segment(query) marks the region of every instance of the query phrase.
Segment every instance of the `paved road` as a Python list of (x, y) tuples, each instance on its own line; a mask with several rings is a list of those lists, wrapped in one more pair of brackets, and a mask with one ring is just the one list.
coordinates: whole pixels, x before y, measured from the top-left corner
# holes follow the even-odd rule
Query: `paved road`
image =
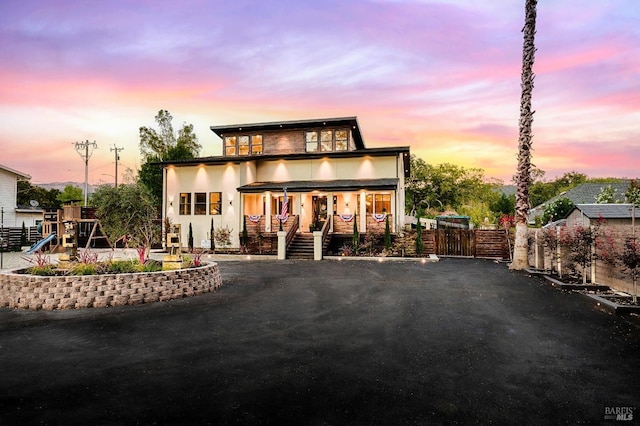
[(75, 311), (31, 312), (0, 309), (0, 424), (308, 424), (312, 425), (371, 424), (602, 424), (607, 407), (640, 407), (640, 328), (628, 320), (600, 311), (584, 296), (557, 291), (535, 277), (509, 271), (505, 265), (483, 260), (446, 259), (434, 264), (321, 261), (220, 262), (225, 285), (215, 294), (157, 304)]

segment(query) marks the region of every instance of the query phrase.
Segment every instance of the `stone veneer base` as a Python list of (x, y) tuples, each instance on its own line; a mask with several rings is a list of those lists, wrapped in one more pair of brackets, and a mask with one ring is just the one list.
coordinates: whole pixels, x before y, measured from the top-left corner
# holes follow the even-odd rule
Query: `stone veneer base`
[(40, 276), (18, 273), (25, 268), (0, 272), (0, 308), (13, 308), (35, 310), (44, 310), (113, 307), (179, 299), (214, 291), (222, 285), (222, 281), (218, 264), (211, 262), (198, 267), (167, 271), (77, 276)]

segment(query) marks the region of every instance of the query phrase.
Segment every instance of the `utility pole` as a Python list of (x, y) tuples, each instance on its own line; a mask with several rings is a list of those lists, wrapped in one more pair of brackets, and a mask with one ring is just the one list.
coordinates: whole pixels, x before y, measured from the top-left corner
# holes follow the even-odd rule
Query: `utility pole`
[(118, 162), (120, 158), (119, 155), (119, 151), (121, 151), (124, 149), (123, 147), (119, 148), (114, 144), (114, 148), (110, 148), (110, 152), (111, 151), (115, 153), (115, 188), (119, 187), (118, 186)]
[(88, 163), (94, 149), (97, 149), (97, 145), (95, 141), (90, 143), (88, 140), (83, 142), (75, 142), (75, 149), (83, 159), (85, 163), (85, 177), (84, 200), (84, 206), (87, 207), (88, 197)]

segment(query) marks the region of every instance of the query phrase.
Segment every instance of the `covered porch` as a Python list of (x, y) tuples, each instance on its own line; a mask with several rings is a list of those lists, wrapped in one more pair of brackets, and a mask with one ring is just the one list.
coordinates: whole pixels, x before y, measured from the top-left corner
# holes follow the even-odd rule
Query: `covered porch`
[(387, 217), (392, 233), (404, 226), (398, 221), (405, 216), (396, 212), (404, 212), (404, 199), (400, 199), (402, 191), (398, 191), (398, 179), (372, 179), (365, 180), (300, 181), (278, 182), (257, 182), (237, 188), (241, 195), (241, 207), (249, 235), (264, 235), (277, 232), (280, 228), (280, 214), (282, 213), (286, 190), (288, 218), (283, 222), (282, 230), (288, 230), (287, 223), (295, 216), (299, 232), (308, 233), (321, 230), (328, 220), (330, 233), (352, 233), (355, 222), (359, 232), (364, 233), (370, 231), (383, 233)]

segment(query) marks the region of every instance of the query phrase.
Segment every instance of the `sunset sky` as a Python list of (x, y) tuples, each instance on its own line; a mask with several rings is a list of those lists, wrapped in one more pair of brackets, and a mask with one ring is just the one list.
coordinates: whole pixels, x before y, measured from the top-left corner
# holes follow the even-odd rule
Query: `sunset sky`
[[(139, 126), (155, 126), (154, 117), (160, 109), (170, 110), (176, 129), (184, 122), (194, 124), (204, 156), (221, 154), (221, 141), (208, 128), (214, 125), (357, 115), (367, 146), (411, 146), (411, 151), (432, 165), (445, 162), (484, 169), (486, 175), (509, 183), (516, 170), (524, 0), (339, 0), (111, 1), (1, 0), (0, 5), (0, 164), (31, 175), (33, 183), (84, 180), (84, 164), (73, 143), (86, 140), (98, 143), (89, 163), (90, 183), (113, 182), (115, 145), (122, 148), (119, 172), (140, 167)], [(640, 177), (640, 2), (636, 0), (541, 0), (538, 6), (537, 52), (535, 65), (533, 162), (550, 179), (572, 170), (593, 177)]]

